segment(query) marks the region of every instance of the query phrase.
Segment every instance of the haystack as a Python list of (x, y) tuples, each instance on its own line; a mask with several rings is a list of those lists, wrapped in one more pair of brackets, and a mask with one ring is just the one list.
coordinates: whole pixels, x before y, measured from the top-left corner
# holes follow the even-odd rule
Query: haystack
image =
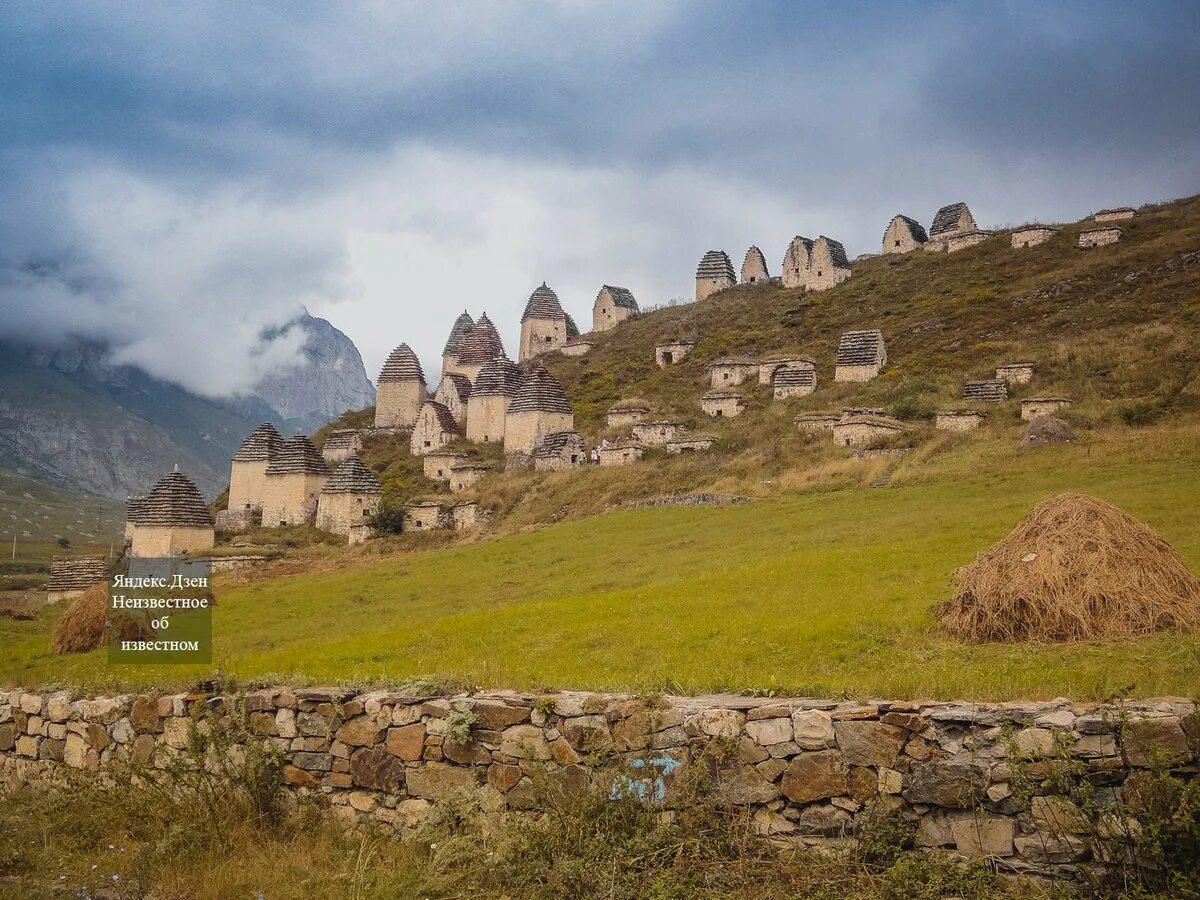
[[(52, 652), (57, 655), (88, 652), (106, 646), (106, 624), (108, 620), (108, 593), (106, 584), (102, 583), (90, 588), (71, 603), (56, 623), (52, 638)], [(143, 624), (129, 617), (121, 616), (116, 621), (115, 636), (121, 639), (135, 639), (148, 636), (148, 632)]]
[(1200, 580), (1190, 572), (1181, 557), (1149, 528), (1111, 504), (1086, 495), (1062, 494), (1036, 506), (1012, 533), (958, 572), (958, 592), (935, 610), (941, 626), (956, 638), (971, 642), (1071, 641), (1128, 639), (1164, 631), (1182, 631), (1200, 627)]
[(1052, 416), (1040, 416), (1031, 420), (1025, 430), (1019, 442), (1019, 447), (1027, 449), (1070, 442), (1074, 440), (1075, 435), (1070, 425), (1062, 419)]

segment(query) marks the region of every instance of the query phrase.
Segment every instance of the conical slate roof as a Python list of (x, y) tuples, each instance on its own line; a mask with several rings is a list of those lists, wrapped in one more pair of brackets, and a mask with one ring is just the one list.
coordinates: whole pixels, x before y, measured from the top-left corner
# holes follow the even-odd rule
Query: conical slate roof
[(470, 379), (459, 373), (447, 373), (442, 376), (442, 381), (439, 385), (437, 393), (441, 393), (443, 389), (456, 394), (460, 402), (466, 403), (472, 391), (472, 385)]
[(696, 278), (727, 278), (732, 281), (736, 281), (733, 267), (729, 256), (723, 250), (710, 250), (703, 255), (696, 272)]
[(194, 482), (178, 471), (174, 471), (158, 481), (147, 496), (127, 506), (127, 512), (135, 517), (130, 519), (134, 524), (144, 526), (212, 528), (214, 523), (210, 512)]
[(242, 443), (233, 457), (233, 462), (270, 461), (278, 452), (284, 440), (271, 423), (264, 423), (256, 428)]
[(639, 308), (637, 303), (631, 291), (626, 288), (608, 285), (602, 285), (602, 291), (607, 290), (612, 300), (614, 305), (618, 307), (628, 309), (636, 312)]
[(322, 488), (322, 493), (331, 494), (357, 494), (378, 495), (382, 494), (381, 483), (375, 474), (356, 456), (351, 456), (339, 464)]
[(483, 364), (479, 371), (472, 388), (472, 396), (503, 396), (512, 397), (516, 395), (524, 374), (518, 365), (505, 357), (498, 357)]
[(443, 350), (443, 356), (453, 356), (459, 351), (463, 340), (475, 324), (473, 319), (465, 309), (455, 321)]
[(572, 317), (568, 314), (564, 313), (566, 324), (565, 330), (567, 338), (575, 338), (579, 336), (580, 332), (576, 323)]
[(402, 343), (394, 349), (385, 362), (382, 368), (377, 383), (399, 382), (403, 381), (418, 380), (424, 383), (425, 379), (419, 360), (414, 352), (406, 343)]
[(567, 318), (555, 292), (543, 282), (531, 295), (524, 310), (521, 320), (523, 322), (531, 318), (558, 320), (563, 320)]
[(553, 412), (570, 414), (572, 411), (562, 386), (545, 368), (539, 365), (532, 369), (526, 377), (509, 407), (509, 412)]
[(460, 365), (477, 365), (505, 355), (503, 345), (496, 329), (484, 312), (478, 321), (463, 339), (458, 352), (458, 361)]
[(323, 451), (338, 450), (348, 450), (353, 447), (358, 431), (354, 429), (340, 429), (330, 432), (327, 436), (323, 446)]
[(266, 475), (288, 475), (293, 474), (316, 475), (326, 475), (327, 471), (322, 454), (316, 448), (307, 436), (297, 433), (291, 439), (284, 441), (280, 452), (266, 469)]

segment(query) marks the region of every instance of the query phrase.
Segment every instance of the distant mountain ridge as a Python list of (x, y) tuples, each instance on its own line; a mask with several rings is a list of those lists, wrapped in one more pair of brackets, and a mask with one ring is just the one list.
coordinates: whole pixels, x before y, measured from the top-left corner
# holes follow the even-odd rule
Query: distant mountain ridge
[(226, 399), (204, 398), (129, 365), (113, 365), (104, 347), (75, 341), (51, 349), (0, 342), (0, 464), (46, 484), (116, 498), (143, 492), (176, 465), (193, 477), (207, 497), (216, 495), (228, 481), (228, 461), (242, 440), (259, 422), (271, 421), (282, 429), (311, 431), (348, 410), (371, 405), (375, 396), (358, 352), (348, 337), (324, 320), (304, 314), (280, 329), (303, 328), (307, 339), (298, 363), (261, 381), (252, 394)]

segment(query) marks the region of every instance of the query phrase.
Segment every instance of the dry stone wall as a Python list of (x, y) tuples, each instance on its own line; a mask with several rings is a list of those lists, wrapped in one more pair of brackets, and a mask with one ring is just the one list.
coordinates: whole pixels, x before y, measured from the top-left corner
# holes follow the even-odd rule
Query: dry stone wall
[[(758, 832), (809, 845), (851, 837), (867, 813), (888, 815), (914, 826), (918, 846), (951, 848), (969, 857), (986, 856), (1013, 870), (1053, 873), (1087, 854), (1083, 817), (1069, 794), (1070, 785), (1050, 776), (1052, 766), (1065, 765), (1073, 778), (1117, 800), (1140, 782), (1153, 761), (1161, 760), (1181, 777), (1193, 777), (1200, 739), (1200, 720), (1195, 702), (1173, 698), (1105, 705), (1058, 700), (1044, 703), (848, 702), (803, 698), (756, 698), (728, 695), (645, 699), (612, 694), (480, 692), (449, 696), (380, 691), (360, 694), (334, 688), (276, 687), (234, 697), (197, 693), (81, 698), (65, 693), (0, 692), (0, 784), (51, 776), (62, 767), (94, 772), (125, 763), (165, 769), (186, 752), (196, 733), (217, 730), (279, 753), (286, 790), (324, 805), (348, 824), (404, 832), (422, 823), (434, 804), (458, 793), (472, 796), (486, 810), (537, 810), (551, 791), (592, 789), (673, 810), (704, 796), (749, 813)], [(1035, 785), (1031, 795), (1017, 784)]]

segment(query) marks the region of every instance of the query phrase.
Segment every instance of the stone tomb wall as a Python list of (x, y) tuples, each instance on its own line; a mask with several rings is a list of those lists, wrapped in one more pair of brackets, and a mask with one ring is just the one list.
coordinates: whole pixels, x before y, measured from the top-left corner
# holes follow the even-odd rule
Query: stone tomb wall
[[(652, 703), (632, 696), (582, 693), (530, 694), (490, 692), (444, 696), (277, 687), (225, 698), (200, 693), (81, 698), (65, 693), (0, 692), (0, 785), (48, 778), (68, 768), (93, 772), (128, 763), (163, 769), (185, 753), (195, 730), (223, 729), (234, 743), (261, 742), (282, 755), (285, 790), (313, 800), (350, 826), (404, 833), (422, 824), (437, 801), (468, 794), (487, 811), (539, 809), (552, 791), (594, 790), (669, 809), (682, 808), (702, 794), (749, 813), (756, 832), (799, 844), (843, 846), (867, 811), (910, 823), (919, 847), (944, 847), (1012, 871), (1069, 874), (1063, 865), (1087, 857), (1087, 836), (1106, 819), (1090, 821), (1070, 797), (1071, 783), (1084, 784), (1113, 801), (1135, 796), (1152, 759), (1164, 758), (1179, 777), (1195, 777), (1200, 721), (1195, 702), (1172, 698), (1106, 705), (1058, 700), (1045, 703), (849, 702), (805, 698), (663, 697)], [(1032, 794), (1022, 794), (1019, 784), (1033, 784)], [(468, 727), (466, 741), (451, 737)]]

